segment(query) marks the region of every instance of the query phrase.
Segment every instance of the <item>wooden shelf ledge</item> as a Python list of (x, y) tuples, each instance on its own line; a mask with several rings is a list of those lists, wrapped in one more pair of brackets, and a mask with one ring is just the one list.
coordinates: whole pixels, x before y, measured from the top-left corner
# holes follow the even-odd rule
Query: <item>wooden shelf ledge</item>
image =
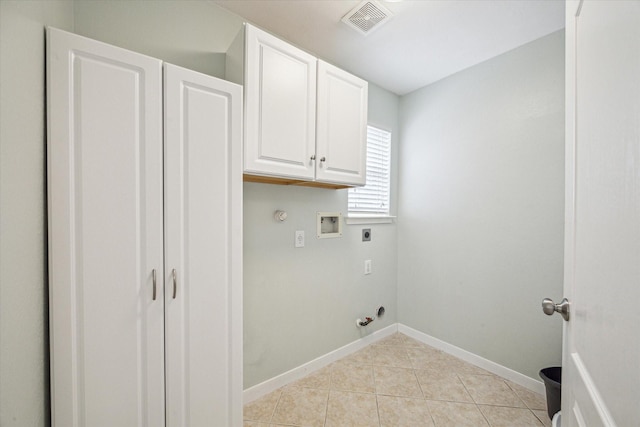
[(248, 182), (280, 185), (299, 186), (330, 189), (339, 189), (352, 188), (353, 186), (338, 184), (325, 183), (312, 181), (306, 181), (286, 178), (282, 178), (263, 176), (244, 174), (243, 177), (243, 182)]

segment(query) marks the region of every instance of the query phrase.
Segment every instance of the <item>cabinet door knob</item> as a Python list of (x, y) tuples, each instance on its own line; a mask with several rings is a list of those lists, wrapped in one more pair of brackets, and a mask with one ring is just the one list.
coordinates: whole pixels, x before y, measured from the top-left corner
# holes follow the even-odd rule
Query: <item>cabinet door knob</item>
[(323, 156), (320, 160), (320, 162), (325, 162), (326, 160), (325, 156), (324, 158)]
[(311, 161), (315, 161), (316, 157), (315, 153), (314, 155), (312, 155), (310, 159)]

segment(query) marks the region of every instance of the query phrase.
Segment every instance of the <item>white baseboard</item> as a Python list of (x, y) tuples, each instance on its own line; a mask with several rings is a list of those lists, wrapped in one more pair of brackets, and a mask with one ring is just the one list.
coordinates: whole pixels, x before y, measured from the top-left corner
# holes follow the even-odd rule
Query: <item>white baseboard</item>
[(543, 382), (537, 380), (520, 373), (470, 352), (402, 324), (398, 324), (398, 332), (402, 333), (421, 342), (452, 355), (469, 363), (479, 367), (513, 382), (539, 394), (545, 394), (545, 388)]
[(398, 324), (394, 324), (374, 332), (322, 356), (284, 373), (244, 390), (243, 395), (244, 404), (249, 403), (288, 384), (304, 377), (330, 364), (394, 333), (398, 331)]
[(520, 373), (470, 352), (402, 324), (397, 323), (384, 328), (315, 359), (291, 370), (244, 390), (243, 395), (244, 404), (254, 401), (267, 394), (308, 375), (330, 364), (394, 333), (399, 332), (442, 351), (511, 381), (539, 394), (545, 394), (545, 388), (542, 382)]

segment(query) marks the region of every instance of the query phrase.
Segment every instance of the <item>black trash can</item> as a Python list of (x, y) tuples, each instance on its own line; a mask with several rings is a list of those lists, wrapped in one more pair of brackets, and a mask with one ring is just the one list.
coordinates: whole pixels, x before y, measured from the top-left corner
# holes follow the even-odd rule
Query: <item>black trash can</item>
[(550, 367), (541, 370), (539, 374), (543, 381), (546, 389), (547, 410), (549, 418), (552, 419), (555, 414), (561, 409), (561, 387), (562, 367)]

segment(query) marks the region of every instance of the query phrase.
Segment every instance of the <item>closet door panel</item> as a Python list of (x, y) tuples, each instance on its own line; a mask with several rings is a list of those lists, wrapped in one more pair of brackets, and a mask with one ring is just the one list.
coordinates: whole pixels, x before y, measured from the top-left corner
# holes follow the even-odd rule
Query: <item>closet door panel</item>
[[(241, 320), (237, 309), (240, 299), (233, 299), (234, 287), (240, 287), (240, 252), (232, 245), (240, 236), (242, 190), (239, 185), (241, 178), (241, 86), (165, 63), (165, 153), (166, 301), (167, 426), (240, 425), (242, 421), (241, 383), (238, 379), (241, 372)], [(172, 273), (176, 272), (175, 289)]]
[(50, 296), (52, 391), (53, 425), (61, 426), (161, 426), (164, 418), (164, 371), (163, 304), (161, 288), (153, 301), (153, 269), (157, 274), (157, 286), (162, 287), (163, 239), (162, 198), (161, 65), (160, 61), (57, 30), (48, 29), (48, 148)]

